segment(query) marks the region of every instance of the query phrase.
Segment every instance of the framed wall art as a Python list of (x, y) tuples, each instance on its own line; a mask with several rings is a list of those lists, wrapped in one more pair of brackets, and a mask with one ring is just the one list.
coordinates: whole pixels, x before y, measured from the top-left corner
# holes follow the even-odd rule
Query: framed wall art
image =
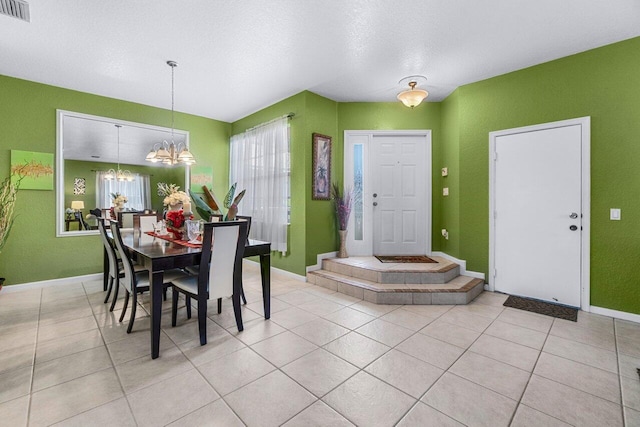
[(17, 182), (20, 178), (20, 190), (53, 190), (54, 172), (53, 166), (54, 158), (53, 153), (46, 153), (16, 150), (11, 150), (11, 164), (12, 182)]
[(312, 200), (330, 200), (331, 162), (331, 137), (313, 132), (313, 138), (312, 185)]
[(73, 193), (75, 195), (85, 195), (86, 193), (86, 182), (85, 178), (74, 178), (74, 182)]

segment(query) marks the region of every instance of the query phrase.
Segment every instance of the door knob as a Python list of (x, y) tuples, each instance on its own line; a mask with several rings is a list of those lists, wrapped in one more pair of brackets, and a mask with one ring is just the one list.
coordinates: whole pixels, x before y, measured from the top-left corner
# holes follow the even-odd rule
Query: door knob
[(373, 206), (377, 206), (379, 204), (377, 202), (373, 202)]
[(571, 229), (569, 230), (575, 231), (579, 228), (575, 225), (571, 225), (569, 228)]
[(578, 218), (578, 214), (574, 212), (575, 213), (571, 213), (570, 216), (571, 219), (575, 219)]

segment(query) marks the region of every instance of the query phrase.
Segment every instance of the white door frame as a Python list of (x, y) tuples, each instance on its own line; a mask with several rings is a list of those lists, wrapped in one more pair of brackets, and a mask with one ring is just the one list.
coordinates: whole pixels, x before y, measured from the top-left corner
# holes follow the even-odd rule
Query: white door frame
[(581, 265), (581, 310), (590, 311), (590, 117), (585, 117), (497, 131), (489, 133), (489, 195), (490, 199), (489, 208), (489, 291), (495, 291), (495, 181), (496, 153), (495, 146), (497, 137), (521, 133), (544, 130), (575, 125), (581, 125), (581, 174), (582, 200), (581, 204), (582, 214)]
[[(344, 130), (344, 186), (349, 187), (353, 181), (354, 174), (353, 167), (353, 145), (358, 144), (363, 144), (363, 166), (364, 170), (363, 177), (363, 241), (354, 241), (354, 231), (349, 232), (347, 238), (347, 248), (350, 253), (366, 256), (373, 256), (373, 211), (372, 200), (369, 196), (371, 192), (368, 186), (371, 180), (369, 163), (371, 159), (370, 151), (373, 137), (378, 136), (421, 136), (425, 137), (426, 151), (425, 167), (426, 171), (426, 183), (425, 187), (427, 194), (425, 194), (427, 219), (425, 242), (425, 254), (430, 255), (432, 248), (432, 157), (432, 130)], [(354, 216), (352, 211), (348, 226), (349, 230), (353, 230), (354, 224)]]

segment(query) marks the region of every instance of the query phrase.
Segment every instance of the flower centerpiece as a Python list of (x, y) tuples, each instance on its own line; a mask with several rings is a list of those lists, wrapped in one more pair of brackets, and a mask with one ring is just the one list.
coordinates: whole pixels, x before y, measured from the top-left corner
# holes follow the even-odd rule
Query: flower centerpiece
[(333, 182), (332, 187), (332, 199), (334, 200), (339, 229), (340, 241), (340, 247), (338, 253), (338, 258), (344, 258), (348, 257), (346, 249), (346, 244), (347, 228), (352, 206), (352, 194), (350, 189), (343, 192), (337, 184)]
[(186, 192), (180, 191), (180, 187), (174, 184), (169, 184), (160, 182), (157, 186), (158, 188), (158, 195), (164, 197), (163, 204), (173, 210), (177, 210), (189, 204), (189, 212), (190, 210), (190, 199)]
[(182, 240), (184, 232), (185, 217), (182, 209), (177, 210), (172, 210), (166, 213), (166, 218), (167, 230), (173, 234), (174, 239), (178, 240)]
[(118, 213), (124, 210), (124, 204), (128, 202), (127, 197), (117, 192), (110, 194), (112, 198), (112, 207), (110, 208), (110, 212), (112, 219), (117, 219), (117, 213)]
[(181, 240), (185, 231), (185, 214), (191, 218), (191, 208), (190, 199), (186, 192), (180, 191), (180, 187), (174, 184), (169, 184), (160, 182), (157, 186), (158, 190), (158, 196), (164, 196), (163, 203), (168, 209), (165, 216), (167, 224), (167, 230), (173, 234), (175, 240)]

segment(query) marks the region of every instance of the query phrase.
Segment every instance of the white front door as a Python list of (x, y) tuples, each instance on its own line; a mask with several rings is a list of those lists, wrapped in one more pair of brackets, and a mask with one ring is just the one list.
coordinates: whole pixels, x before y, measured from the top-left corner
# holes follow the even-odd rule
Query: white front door
[(354, 190), (354, 203), (349, 225), (347, 247), (349, 254), (353, 256), (431, 254), (431, 132), (427, 130), (412, 130), (410, 131), (345, 131), (344, 158), (344, 185)]
[(589, 124), (567, 121), (560, 124), (538, 127), (492, 133), (491, 141), (493, 175), (492, 179), (493, 235), (492, 243), (493, 263), (493, 286), (496, 291), (579, 307), (581, 303), (581, 290), (583, 250), (583, 144), (589, 144), (584, 139), (583, 127)]
[(372, 140), (371, 173), (372, 182), (371, 189), (371, 197), (373, 208), (373, 255), (424, 255), (426, 250), (426, 194), (425, 139), (420, 136), (386, 136), (374, 135)]

